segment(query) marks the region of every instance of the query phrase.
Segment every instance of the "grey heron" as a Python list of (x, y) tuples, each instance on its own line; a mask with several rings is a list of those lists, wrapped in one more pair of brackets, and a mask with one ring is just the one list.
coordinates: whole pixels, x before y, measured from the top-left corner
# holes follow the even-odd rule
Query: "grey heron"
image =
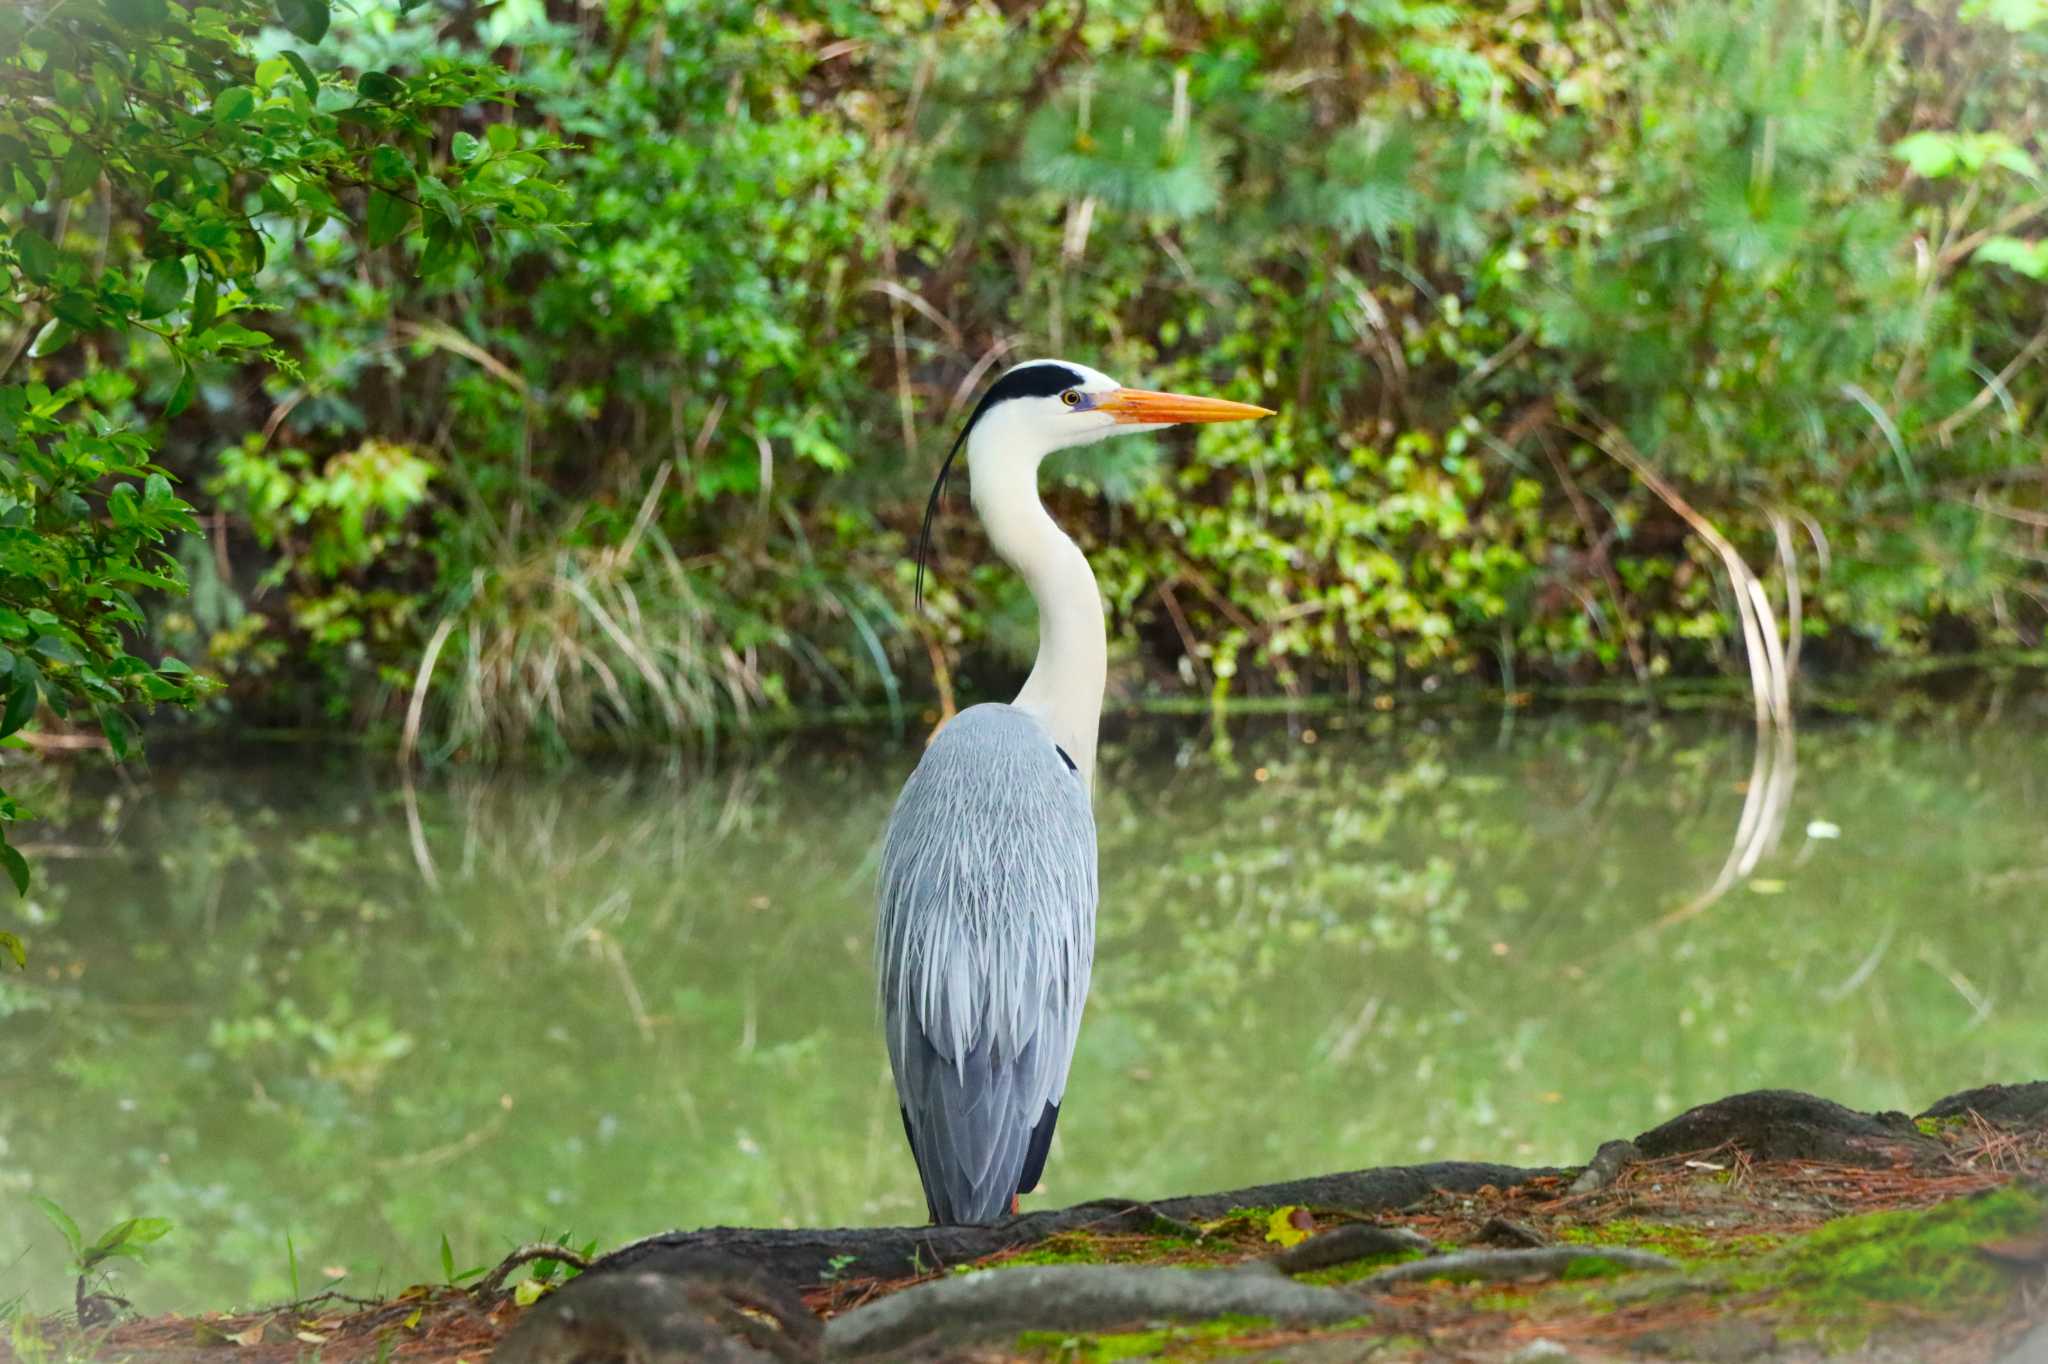
[(1036, 493), (1040, 463), (1056, 450), (1181, 423), (1230, 421), (1271, 415), (1265, 408), (1220, 399), (1128, 389), (1086, 365), (1035, 359), (1008, 370), (984, 393), (939, 470), (919, 536), (917, 581), (920, 604), (932, 519), (955, 458), (965, 447), (973, 504), (996, 553), (1022, 576), (1038, 607), (1039, 641), (1034, 666), (1013, 703), (974, 705), (954, 716), (929, 743), (889, 818), (881, 862), (876, 967), (886, 1038), (905, 1129), (934, 1223), (987, 1223), (1016, 1210), (1016, 1198), (1039, 1181), (1062, 1101), (1090, 979), (1097, 898), (1097, 852), (1090, 797), (1107, 656), (1103, 611), (1094, 574), (1078, 546), (1053, 522)]

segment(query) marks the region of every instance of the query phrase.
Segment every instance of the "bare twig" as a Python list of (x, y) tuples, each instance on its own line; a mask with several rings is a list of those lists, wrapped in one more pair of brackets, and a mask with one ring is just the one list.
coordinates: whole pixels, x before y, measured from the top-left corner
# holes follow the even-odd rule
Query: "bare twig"
[(478, 1283), (474, 1291), (477, 1296), (490, 1297), (501, 1291), (507, 1279), (514, 1270), (529, 1263), (544, 1259), (555, 1260), (580, 1270), (589, 1269), (591, 1261), (581, 1253), (566, 1246), (549, 1243), (528, 1243), (512, 1251)]

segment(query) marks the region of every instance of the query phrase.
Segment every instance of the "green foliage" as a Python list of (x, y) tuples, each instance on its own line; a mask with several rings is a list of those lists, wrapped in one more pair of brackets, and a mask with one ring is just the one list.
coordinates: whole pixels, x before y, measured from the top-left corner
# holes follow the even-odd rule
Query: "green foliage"
[[(250, 0), (201, 7), (175, 1), (29, 4), (0, 10), (0, 205), (6, 217), (0, 344), (0, 671), (6, 678), (1, 738), (24, 728), (44, 705), (58, 718), (97, 725), (117, 759), (134, 749), (133, 707), (194, 705), (211, 683), (150, 645), (145, 600), (186, 590), (178, 543), (201, 529), (162, 452), (197, 412), (216, 418), (233, 400), (224, 386), (245, 366), (298, 372), (264, 316), (278, 307), (277, 277), (310, 242), (341, 235), (367, 215), (370, 239), (403, 249), (413, 269), (431, 276), (470, 258), (494, 233), (547, 230), (561, 209), (540, 153), (558, 144), (502, 134), (440, 152), (443, 122), (465, 106), (506, 101), (513, 87), (498, 67), (466, 59), (422, 63), (415, 69), (316, 73), (306, 55), (261, 33), (273, 17), (302, 42), (317, 43), (329, 27), (327, 0), (281, 0), (276, 11)], [(310, 552), (329, 572), (355, 566), (378, 547), (365, 539), (360, 470), (344, 464), (263, 506), (271, 517), (332, 513)], [(23, 895), (29, 872), (3, 828), (26, 812), (0, 795), (0, 858)], [(407, 475), (383, 470), (385, 511)], [(0, 934), (0, 948), (20, 960), (19, 940)], [(232, 470), (221, 481), (239, 493), (249, 480)], [(257, 459), (263, 440), (237, 447)]]
[(149, 1247), (173, 1231), (173, 1223), (163, 1218), (128, 1218), (113, 1224), (88, 1243), (74, 1218), (56, 1202), (40, 1195), (30, 1195), (31, 1200), (63, 1237), (70, 1256), (69, 1270), (76, 1278), (74, 1301), (81, 1323), (89, 1321), (101, 1305), (102, 1295), (88, 1292), (88, 1280), (104, 1271), (114, 1261), (126, 1258), (140, 1263), (148, 1259)]
[[(1809, 656), (1835, 665), (1952, 645), (2036, 645), (2048, 620), (2041, 550), (2041, 170), (2031, 103), (2048, 62), (2036, 0), (1983, 0), (1949, 16), (1792, 0), (1670, 0), (1617, 13), (1394, 0), (1120, 8), (958, 6), (937, 19), (887, 8), (656, 3), (558, 13), (535, 0), (479, 8), (383, 6), (329, 16), (316, 0), (291, 0), (280, 33), (248, 37), (256, 10), (227, 10), (232, 59), (76, 81), (81, 108), (132, 82), (183, 92), (151, 117), (208, 143), (146, 217), (116, 193), (104, 289), (79, 268), (97, 227), (89, 152), (49, 143), (12, 187), (41, 205), (10, 239), (24, 294), (64, 327), (123, 325), (131, 345), (38, 355), (67, 431), (187, 411), (127, 459), (152, 459), (222, 536), (201, 550), (185, 525), (158, 524), (149, 572), (195, 586), (190, 608), (159, 611), (145, 634), (222, 678), (241, 717), (388, 721), (439, 755), (697, 737), (768, 710), (847, 699), (896, 701), (904, 670), (957, 669), (963, 693), (997, 689), (1028, 649), (1029, 601), (950, 512), (932, 619), (911, 617), (902, 554), (927, 477), (977, 383), (1009, 359), (1066, 352), (1137, 382), (1262, 397), (1279, 420), (1085, 450), (1058, 464), (1056, 512), (1092, 553), (1111, 607), (1122, 688), (1230, 694), (1697, 673), (1734, 664), (1733, 597), (1683, 507), (1713, 522), (1798, 612)], [(60, 218), (51, 183), (82, 207)]]

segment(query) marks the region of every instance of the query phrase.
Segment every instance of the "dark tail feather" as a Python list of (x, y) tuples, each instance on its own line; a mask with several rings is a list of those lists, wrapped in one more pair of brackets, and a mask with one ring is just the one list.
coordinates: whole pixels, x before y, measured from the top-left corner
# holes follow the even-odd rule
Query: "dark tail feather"
[(1050, 1145), (1059, 1114), (1059, 1104), (1048, 1103), (1032, 1132), (1018, 1187), (1019, 1194), (1029, 1194), (1039, 1183), (1049, 1152)]
[(908, 1114), (907, 1107), (898, 1106), (907, 1142), (911, 1148), (914, 1162), (918, 1167), (921, 1186), (926, 1197), (929, 1221), (935, 1225), (939, 1221), (938, 1212), (929, 1183), (924, 1177), (924, 1163), (919, 1152), (916, 1137), (912, 1130)]

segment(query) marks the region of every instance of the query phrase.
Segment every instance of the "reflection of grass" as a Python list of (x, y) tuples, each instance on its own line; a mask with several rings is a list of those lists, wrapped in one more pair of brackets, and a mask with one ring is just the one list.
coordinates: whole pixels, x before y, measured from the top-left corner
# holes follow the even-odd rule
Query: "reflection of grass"
[[(482, 773), (420, 787), (421, 824), (442, 882), (426, 889), (408, 852), (402, 806), (359, 768), (290, 751), (217, 769), (157, 758), (152, 787), (55, 790), (41, 802), (73, 814), (70, 841), (121, 852), (52, 863), (35, 902), (45, 959), (63, 978), (0, 976), (11, 1046), (0, 1051), (0, 1126), (12, 1166), (48, 1174), (50, 1193), (95, 1219), (146, 1206), (180, 1223), (179, 1250), (130, 1287), (145, 1305), (214, 1305), (285, 1294), (284, 1229), (307, 1264), (350, 1269), (344, 1289), (427, 1276), (440, 1230), (481, 1257), (574, 1219), (605, 1242), (679, 1223), (883, 1223), (922, 1213), (874, 1027), (869, 966), (873, 843), (917, 749), (834, 739), (725, 766)], [(1443, 716), (1433, 733), (1400, 716), (1318, 716), (1316, 744), (1279, 730), (1241, 734), (1235, 775), (1170, 734), (1130, 736), (1106, 748), (1099, 808), (1103, 877), (1096, 983), (1041, 1207), (1112, 1195), (1149, 1197), (1423, 1158), (1583, 1159), (1602, 1138), (1637, 1132), (1688, 1103), (1769, 1080), (1866, 1106), (1919, 1107), (1953, 1082), (2015, 1074), (2040, 1052), (2023, 1000), (2048, 963), (2028, 880), (1996, 879), (2039, 861), (2041, 736), (2022, 727), (1839, 725), (1802, 734), (1801, 803), (1790, 828), (1825, 816), (1843, 837), (1767, 864), (1784, 895), (1723, 901), (1696, 922), (1644, 940), (1634, 930), (1713, 873), (1748, 765), (1743, 729), (1522, 717), (1511, 743)], [(66, 1290), (60, 1264), (38, 1247), (21, 1271), (41, 1304)], [(1922, 942), (1996, 1008), (1985, 1019), (1918, 953)], [(0, 1244), (29, 1244), (31, 1228), (0, 1199)], [(1924, 917), (1967, 886), (1973, 913)], [(1862, 969), (1889, 918), (1895, 946)], [(335, 1033), (332, 1053), (287, 1014)]]

